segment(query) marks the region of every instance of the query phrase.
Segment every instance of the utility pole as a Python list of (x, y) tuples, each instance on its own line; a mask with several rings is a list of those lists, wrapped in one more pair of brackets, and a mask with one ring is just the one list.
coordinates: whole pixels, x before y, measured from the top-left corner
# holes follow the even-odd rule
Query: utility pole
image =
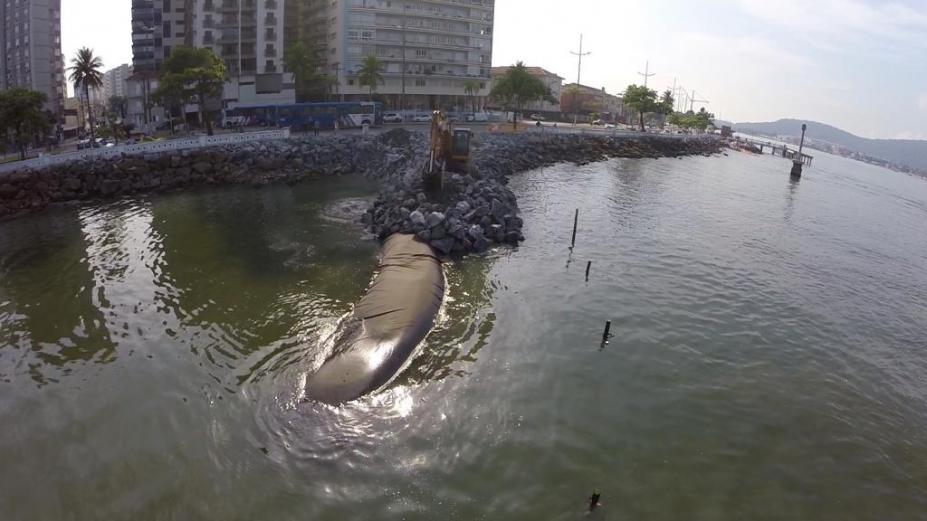
[[(581, 84), (581, 74), (582, 60), (583, 56), (590, 55), (592, 52), (583, 52), (583, 36), (581, 33), (580, 38), (579, 52), (575, 52), (571, 51), (571, 54), (578, 56), (578, 67), (577, 76), (576, 89), (579, 89)], [(573, 127), (575, 127), (577, 123), (577, 115), (575, 111), (576, 95), (574, 90), (573, 100), (574, 110)]]
[(644, 77), (644, 87), (647, 87), (649, 77), (653, 76), (656, 74), (654, 73), (649, 73), (649, 59), (646, 63), (645, 68), (645, 72), (641, 73), (642, 72), (638, 72), (638, 74)]
[(403, 3), (402, 31), (402, 38), (401, 83), (400, 106), (400, 112), (404, 114), (405, 108), (406, 80), (406, 39), (407, 17), (408, 4)]
[(690, 111), (694, 111), (694, 103), (698, 102), (699, 103), (711, 103), (707, 100), (701, 99), (697, 99), (696, 96), (696, 92), (694, 89), (692, 92), (692, 96), (689, 101), (690, 101)]
[(574, 55), (578, 56), (577, 86), (581, 84), (581, 74), (582, 60), (583, 56), (590, 55), (592, 52), (583, 52), (583, 36), (581, 33), (580, 38), (579, 51), (577, 52), (569, 51)]

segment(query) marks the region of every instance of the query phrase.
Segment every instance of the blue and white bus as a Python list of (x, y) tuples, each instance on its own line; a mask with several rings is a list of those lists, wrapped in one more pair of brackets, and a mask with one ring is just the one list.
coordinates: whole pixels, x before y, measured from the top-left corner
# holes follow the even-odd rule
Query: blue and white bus
[(378, 102), (325, 102), (321, 103), (305, 103), (231, 108), (224, 111), (224, 127), (249, 126), (274, 126), (289, 127), (295, 131), (312, 130), (317, 121), (320, 129), (333, 129), (337, 123), (339, 128), (357, 128), (363, 125), (377, 126), (382, 124), (382, 104)]

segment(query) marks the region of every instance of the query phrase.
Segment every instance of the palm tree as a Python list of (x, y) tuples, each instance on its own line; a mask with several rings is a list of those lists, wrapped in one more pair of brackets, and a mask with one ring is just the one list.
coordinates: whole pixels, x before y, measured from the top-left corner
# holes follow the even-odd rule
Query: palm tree
[(383, 69), (383, 65), (377, 57), (371, 55), (365, 57), (364, 61), (357, 75), (360, 86), (368, 86), (370, 94), (371, 101), (373, 101), (373, 94), (379, 84), (383, 83), (383, 79), (381, 73)]
[(475, 101), (476, 94), (480, 89), (480, 82), (474, 79), (470, 79), (465, 81), (463, 85), (465, 93), (470, 98), (471, 112), (476, 112), (476, 99)]
[(95, 143), (95, 138), (94, 119), (90, 102), (89, 92), (91, 88), (97, 89), (102, 87), (103, 83), (103, 73), (99, 70), (103, 68), (103, 63), (100, 57), (94, 56), (93, 50), (86, 47), (79, 49), (72, 61), (72, 66), (68, 69), (71, 73), (69, 78), (74, 84), (76, 89), (83, 87), (86, 99), (91, 133), (91, 143)]

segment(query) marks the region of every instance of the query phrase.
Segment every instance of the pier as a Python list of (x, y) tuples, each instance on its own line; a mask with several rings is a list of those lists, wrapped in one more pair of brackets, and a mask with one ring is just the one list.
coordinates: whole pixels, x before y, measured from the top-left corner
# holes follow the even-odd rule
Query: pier
[(788, 145), (778, 144), (747, 138), (739, 137), (735, 137), (733, 142), (746, 146), (751, 146), (756, 149), (762, 154), (769, 150), (772, 155), (782, 157), (794, 161), (798, 161), (804, 165), (811, 166), (813, 160), (813, 156), (804, 153), (797, 150), (791, 149)]

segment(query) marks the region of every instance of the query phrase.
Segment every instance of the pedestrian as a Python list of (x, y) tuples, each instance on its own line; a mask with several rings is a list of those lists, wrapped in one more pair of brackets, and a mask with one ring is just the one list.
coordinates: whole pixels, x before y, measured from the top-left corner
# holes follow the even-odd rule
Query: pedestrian
[(320, 124), (319, 120), (318, 119), (314, 119), (312, 125), (313, 131), (315, 136), (319, 136)]

